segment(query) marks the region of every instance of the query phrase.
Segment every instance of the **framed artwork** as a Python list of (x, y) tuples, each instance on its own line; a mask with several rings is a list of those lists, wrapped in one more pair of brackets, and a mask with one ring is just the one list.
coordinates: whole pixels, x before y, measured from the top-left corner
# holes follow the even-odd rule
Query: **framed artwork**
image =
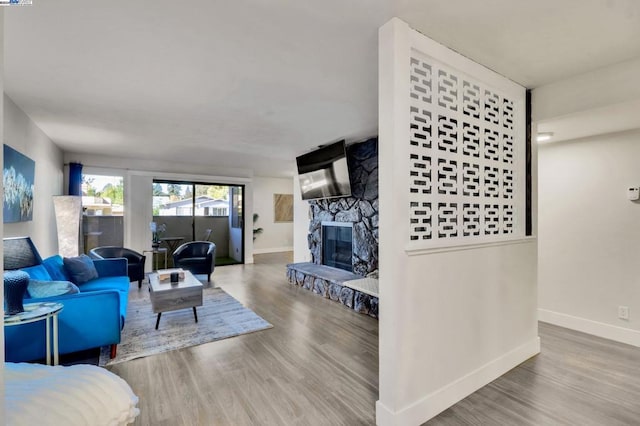
[(274, 222), (293, 222), (293, 194), (274, 194)]
[(34, 187), (35, 162), (28, 157), (22, 154), (5, 144), (4, 149), (3, 182), (4, 190), (3, 213), (3, 222), (7, 223), (31, 221), (33, 217)]

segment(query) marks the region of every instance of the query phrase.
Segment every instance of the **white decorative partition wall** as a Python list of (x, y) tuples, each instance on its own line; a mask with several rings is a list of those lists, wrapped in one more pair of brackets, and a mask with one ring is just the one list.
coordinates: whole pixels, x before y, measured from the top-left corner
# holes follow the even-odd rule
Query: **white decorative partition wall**
[(410, 226), (409, 237), (410, 247), (415, 248), (505, 240), (524, 237), (525, 213), (524, 184), (525, 180), (524, 101), (523, 90), (514, 92), (504, 87), (497, 87), (476, 74), (473, 78), (463, 70), (437, 60), (416, 46), (411, 47), (409, 73), (406, 77), (409, 81), (407, 121), (410, 132), (407, 139), (408, 156)]
[[(379, 342), (379, 399), (376, 404), (376, 423), (381, 426), (399, 426), (421, 424), (538, 352), (536, 290), (537, 240), (526, 236), (526, 89), (410, 28), (406, 23), (394, 17), (380, 29), (379, 46)], [(535, 156), (532, 152), (532, 181), (535, 185)], [(536, 187), (530, 193), (535, 206)]]

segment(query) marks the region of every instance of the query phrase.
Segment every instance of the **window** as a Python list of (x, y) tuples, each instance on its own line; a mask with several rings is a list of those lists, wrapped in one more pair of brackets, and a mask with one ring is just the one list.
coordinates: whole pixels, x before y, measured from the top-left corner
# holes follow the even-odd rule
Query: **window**
[(108, 176), (83, 174), (82, 179), (82, 197), (83, 213), (87, 216), (123, 216), (124, 212), (124, 184), (122, 176)]
[[(216, 258), (225, 264), (242, 263), (244, 250), (243, 248), (244, 234), (242, 214), (242, 192), (244, 187), (221, 184), (155, 180), (152, 187), (153, 195), (153, 221), (164, 226), (165, 231), (160, 236), (160, 241), (171, 239), (180, 239), (181, 243), (195, 240), (207, 240), (216, 243)], [(232, 207), (232, 198), (236, 204)]]
[(83, 174), (82, 181), (83, 231), (85, 253), (97, 246), (124, 246), (124, 225), (123, 221), (124, 211), (124, 180), (122, 176), (112, 176), (92, 174)]

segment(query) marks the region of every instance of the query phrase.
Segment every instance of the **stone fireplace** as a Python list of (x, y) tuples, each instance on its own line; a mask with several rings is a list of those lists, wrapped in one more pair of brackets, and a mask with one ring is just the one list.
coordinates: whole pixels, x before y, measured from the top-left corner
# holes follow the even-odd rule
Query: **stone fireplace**
[(347, 197), (309, 201), (310, 221), (308, 239), (308, 244), (311, 254), (312, 262), (319, 265), (323, 264), (323, 224), (332, 223), (337, 225), (350, 226), (352, 230), (352, 272), (363, 277), (378, 278), (378, 218), (379, 212), (378, 189), (378, 171), (377, 138), (364, 142), (347, 146), (347, 158), (349, 162), (352, 195)]
[(353, 271), (353, 238), (352, 234), (353, 228), (353, 224), (349, 222), (322, 222), (321, 226), (322, 242), (322, 249), (321, 264), (345, 270), (351, 272)]
[(309, 211), (310, 221), (307, 239), (312, 261), (287, 265), (287, 274), (289, 282), (342, 304), (357, 311), (378, 318), (378, 224), (379, 212), (378, 189), (378, 161), (377, 138), (346, 146), (352, 195), (347, 197), (313, 200), (309, 202)]

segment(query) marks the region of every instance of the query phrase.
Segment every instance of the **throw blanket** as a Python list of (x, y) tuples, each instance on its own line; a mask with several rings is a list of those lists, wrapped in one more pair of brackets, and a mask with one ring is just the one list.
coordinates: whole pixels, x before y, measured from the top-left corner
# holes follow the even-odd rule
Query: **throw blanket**
[(77, 425), (81, 426), (92, 425), (124, 425), (133, 422), (140, 410), (136, 407), (138, 399), (129, 386), (123, 379), (105, 369), (91, 365), (76, 365), (68, 367), (21, 363), (5, 363), (5, 405), (7, 425)]

